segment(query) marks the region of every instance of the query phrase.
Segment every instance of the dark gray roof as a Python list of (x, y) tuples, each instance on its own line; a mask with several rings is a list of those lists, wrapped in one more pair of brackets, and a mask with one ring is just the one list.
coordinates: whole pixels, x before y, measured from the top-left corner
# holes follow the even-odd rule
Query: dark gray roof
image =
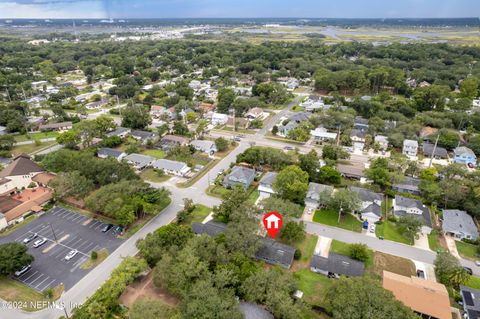
[(354, 129), (351, 130), (351, 134), (350, 135), (351, 137), (356, 136), (354, 137), (363, 138), (361, 139), (365, 138), (367, 132), (364, 130), (354, 128)]
[(301, 122), (308, 121), (310, 116), (313, 114), (310, 112), (298, 112), (300, 113), (296, 113), (291, 116), (290, 116), (289, 120), (292, 121), (299, 123)]
[(107, 136), (118, 136), (125, 133), (130, 133), (132, 129), (123, 127), (119, 127), (113, 131), (108, 133)]
[(364, 117), (356, 116), (354, 122), (354, 129), (365, 130), (368, 128), (368, 119), (362, 118)]
[(392, 185), (392, 189), (398, 191), (402, 192), (405, 191), (413, 193), (419, 193), (420, 191), (419, 189), (420, 179), (412, 177), (405, 177), (403, 181)]
[[(395, 203), (400, 206), (410, 208), (417, 208), (422, 211), (422, 215), (412, 214), (408, 214), (418, 218), (422, 220), (426, 226), (432, 227), (432, 224), (429, 209), (419, 200), (398, 195), (395, 195)], [(396, 210), (398, 211), (394, 211), (394, 215), (401, 217), (407, 215), (407, 211)]]
[(475, 238), (479, 237), (478, 236), (478, 230), (471, 216), (464, 211), (454, 209), (450, 210), (443, 210), (443, 222), (442, 227), (445, 232), (451, 232), (468, 234)]
[(464, 309), (468, 312), (469, 317), (467, 318), (472, 319), (476, 319), (480, 318), (480, 290), (460, 285), (460, 291), (462, 296)]
[(256, 259), (262, 260), (270, 264), (279, 265), (285, 268), (290, 268), (293, 262), (295, 252), (295, 248), (278, 242), (269, 238), (263, 238), (261, 241), (261, 246), (257, 251), (255, 255)]
[(205, 224), (196, 222), (197, 223), (192, 223), (192, 231), (196, 234), (206, 234), (210, 236), (215, 237), (224, 232), (226, 231), (227, 225), (223, 223), (211, 220), (206, 223)]
[(437, 146), (434, 152), (433, 153), (435, 147), (434, 144), (428, 143), (424, 143), (422, 147), (423, 151), (423, 154), (430, 157), (434, 153), (434, 155), (435, 157), (446, 158), (448, 157), (448, 153), (446, 149), (442, 147)]
[(454, 149), (454, 154), (457, 155), (461, 155), (466, 154), (471, 156), (475, 156), (474, 152), (471, 149), (464, 146), (462, 146)]
[(329, 253), (328, 258), (316, 255), (314, 255), (311, 261), (311, 267), (314, 268), (333, 273), (350, 277), (357, 276), (362, 276), (365, 270), (365, 266), (363, 262), (355, 260), (347, 256), (342, 255), (333, 253)]
[(380, 217), (382, 217), (382, 211), (381, 206), (375, 203), (372, 203), (364, 209), (363, 210), (362, 212), (365, 213), (372, 213)]
[(38, 172), (42, 172), (44, 171), (41, 167), (31, 160), (29, 155), (25, 154), (21, 154), (14, 158), (14, 160), (0, 172), (0, 178), (5, 177), (12, 176), (16, 176), (27, 175), (31, 173)]
[(112, 157), (117, 158), (124, 154), (123, 152), (115, 149), (109, 148), (101, 148), (99, 149), (98, 149), (97, 153), (100, 157), (100, 155)]
[(133, 137), (137, 137), (143, 140), (150, 139), (148, 138), (153, 138), (157, 135), (156, 134), (151, 132), (139, 130), (133, 130), (131, 133), (131, 134)]
[(250, 168), (239, 166), (234, 166), (231, 172), (225, 178), (226, 181), (236, 181), (234, 182), (241, 181), (248, 181), (253, 177), (254, 179), (255, 174), (255, 170)]
[(266, 310), (264, 306), (259, 305), (242, 301), (240, 303), (240, 310), (242, 313), (244, 317), (244, 319), (274, 319), (274, 317), (271, 313)]
[(260, 181), (260, 184), (270, 186), (272, 186), (278, 174), (277, 172), (267, 172), (262, 178)]
[(367, 202), (382, 201), (384, 195), (380, 193), (377, 193), (367, 189), (353, 186), (349, 186), (348, 189), (352, 192), (353, 192), (357, 193), (359, 197), (363, 202)]

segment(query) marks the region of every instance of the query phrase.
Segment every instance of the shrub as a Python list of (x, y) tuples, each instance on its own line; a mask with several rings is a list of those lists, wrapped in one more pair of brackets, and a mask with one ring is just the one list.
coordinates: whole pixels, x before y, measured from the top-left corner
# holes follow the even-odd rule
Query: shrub
[(296, 248), (294, 255), (294, 259), (296, 260), (300, 260), (301, 256), (302, 258), (302, 254), (301, 250), (297, 249)]
[(397, 222), (397, 218), (395, 216), (391, 215), (388, 217), (388, 221), (393, 222)]
[(91, 258), (92, 260), (96, 260), (98, 258), (98, 254), (97, 251), (92, 251), (91, 254)]
[(53, 290), (50, 288), (46, 288), (48, 289), (44, 290), (43, 294), (46, 298), (51, 299), (53, 298)]
[(368, 251), (368, 247), (364, 244), (356, 243), (358, 244), (351, 244), (349, 247), (349, 254), (351, 258), (364, 262), (368, 260), (369, 256)]

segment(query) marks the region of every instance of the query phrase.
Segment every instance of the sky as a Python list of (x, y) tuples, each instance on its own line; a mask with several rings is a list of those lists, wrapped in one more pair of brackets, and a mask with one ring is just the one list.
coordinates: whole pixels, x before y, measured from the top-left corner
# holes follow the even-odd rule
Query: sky
[(339, 18), (417, 18), (480, 17), (480, 0), (294, 0), (148, 0), (0, 0), (0, 18), (37, 18), (41, 19), (54, 18), (169, 18), (222, 18), (239, 17), (244, 18), (267, 17)]

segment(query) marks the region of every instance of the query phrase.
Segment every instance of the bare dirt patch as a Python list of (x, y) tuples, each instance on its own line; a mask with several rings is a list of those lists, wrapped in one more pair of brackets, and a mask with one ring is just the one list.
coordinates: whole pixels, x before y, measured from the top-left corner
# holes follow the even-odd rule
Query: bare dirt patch
[(411, 260), (400, 257), (387, 254), (376, 251), (374, 255), (374, 272), (382, 276), (384, 270), (408, 277), (416, 275), (416, 269), (415, 265)]
[(163, 289), (157, 287), (153, 284), (152, 271), (148, 275), (136, 281), (130, 285), (126, 289), (119, 299), (120, 303), (130, 308), (136, 300), (141, 299), (152, 299), (159, 300), (168, 305), (174, 307), (178, 304), (179, 300), (175, 297), (171, 295)]

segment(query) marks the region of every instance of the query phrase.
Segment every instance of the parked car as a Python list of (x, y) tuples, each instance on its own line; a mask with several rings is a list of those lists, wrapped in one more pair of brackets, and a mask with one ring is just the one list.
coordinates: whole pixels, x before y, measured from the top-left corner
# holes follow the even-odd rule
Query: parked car
[(419, 269), (416, 271), (417, 277), (424, 279), (425, 279), (425, 274), (423, 270)]
[(312, 208), (308, 208), (307, 213), (309, 215), (311, 215), (313, 213), (314, 209)]
[(222, 169), (217, 173), (218, 176), (222, 175), (225, 171), (226, 170)]
[(78, 250), (74, 249), (75, 250), (71, 250), (65, 257), (65, 260), (68, 261), (75, 257), (78, 253)]
[(27, 265), (27, 266), (22, 267), (20, 270), (15, 272), (15, 276), (18, 277), (19, 277), (25, 273), (29, 270), (31, 269), (31, 265)]
[(23, 243), (26, 244), (30, 242), (37, 237), (38, 237), (38, 234), (36, 233), (32, 233), (34, 234), (31, 234), (23, 240)]
[(235, 138), (234, 136), (234, 141), (240, 142), (241, 141), (241, 137), (240, 136), (236, 136)]
[(476, 260), (475, 263), (476, 266), (480, 266), (480, 260)]
[(45, 238), (41, 238), (34, 242), (33, 247), (36, 248), (40, 247), (41, 246), (47, 242), (47, 239)]
[(371, 227), (369, 228), (370, 232), (371, 233), (375, 233), (375, 228), (377, 227), (373, 224), (369, 226)]
[(107, 224), (100, 230), (104, 233), (105, 233), (109, 231), (113, 226), (112, 224)]
[(294, 147), (290, 146), (286, 146), (285, 145), (284, 150), (294, 150)]
[(464, 266), (463, 268), (469, 275), (473, 275), (473, 270), (471, 268), (467, 267)]

